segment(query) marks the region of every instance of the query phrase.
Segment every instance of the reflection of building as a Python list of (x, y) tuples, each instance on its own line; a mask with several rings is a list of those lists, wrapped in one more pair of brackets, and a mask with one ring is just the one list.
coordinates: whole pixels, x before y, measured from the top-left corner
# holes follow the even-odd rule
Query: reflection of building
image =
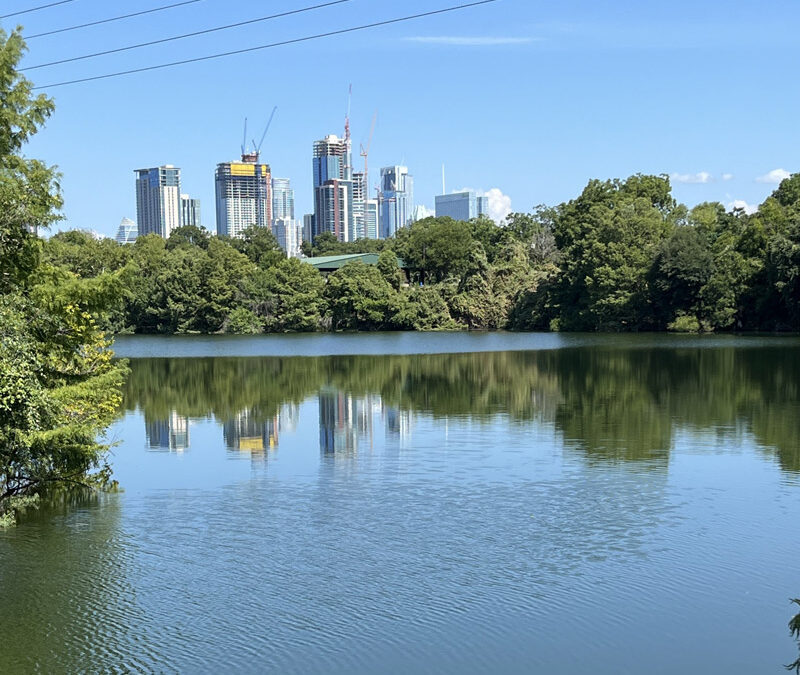
[(189, 421), (187, 417), (180, 415), (174, 410), (166, 420), (145, 421), (147, 445), (152, 449), (159, 449), (180, 452), (189, 448)]
[(294, 404), (284, 404), (273, 415), (266, 415), (255, 409), (245, 409), (239, 412), (235, 418), (223, 424), (223, 436), (226, 447), (230, 449), (253, 452), (262, 452), (267, 449), (274, 449), (279, 445), (280, 431), (294, 431), (297, 425), (298, 417), (298, 406)]
[(372, 437), (372, 419), (373, 401), (371, 396), (357, 398), (338, 390), (331, 388), (322, 388), (318, 394), (320, 427), (320, 448), (323, 453), (353, 454), (357, 452), (359, 437)]
[(413, 410), (402, 410), (388, 406), (385, 410), (385, 428), (387, 438), (395, 439), (400, 441), (401, 445), (405, 445), (410, 440), (413, 423)]

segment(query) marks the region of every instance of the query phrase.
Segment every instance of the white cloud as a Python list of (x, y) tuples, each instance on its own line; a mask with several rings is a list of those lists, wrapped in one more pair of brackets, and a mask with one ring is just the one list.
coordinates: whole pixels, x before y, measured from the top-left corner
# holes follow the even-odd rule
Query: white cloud
[(670, 177), (673, 182), (689, 184), (705, 184), (711, 182), (713, 179), (712, 175), (707, 172), (704, 171), (692, 174), (684, 174), (674, 173), (670, 174)]
[(415, 222), (422, 219), (435, 216), (435, 211), (429, 208), (424, 205), (418, 205), (414, 207), (412, 215), (412, 220)]
[(497, 223), (502, 223), (512, 211), (511, 204), (511, 200), (510, 196), (506, 195), (498, 188), (493, 188), (483, 193), (488, 199), (488, 216)]
[(454, 46), (505, 46), (525, 44), (533, 42), (535, 38), (529, 37), (489, 36), (414, 36), (403, 38), (407, 41), (428, 44)]
[(731, 211), (735, 209), (743, 209), (747, 214), (751, 214), (757, 211), (758, 207), (754, 205), (749, 204), (743, 200), (733, 200), (727, 204), (727, 210)]
[(734, 175), (730, 173), (723, 173), (722, 176), (722, 180), (725, 181), (729, 181), (733, 179)]
[(760, 183), (779, 184), (783, 180), (790, 177), (791, 173), (784, 169), (780, 168), (779, 169), (775, 169), (762, 176), (757, 177), (756, 181)]

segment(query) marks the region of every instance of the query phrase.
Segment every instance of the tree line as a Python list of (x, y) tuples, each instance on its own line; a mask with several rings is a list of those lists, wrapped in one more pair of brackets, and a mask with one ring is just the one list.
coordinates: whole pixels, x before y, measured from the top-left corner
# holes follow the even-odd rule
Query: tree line
[(287, 259), (268, 229), (251, 228), (239, 239), (214, 237), (194, 225), (176, 229), (167, 240), (149, 234), (126, 246), (77, 231), (59, 233), (43, 243), (43, 258), (53, 267), (86, 280), (108, 272), (119, 275), (124, 289), (117, 304), (103, 317), (104, 325), (114, 332), (159, 333), (248, 333), (331, 330), (412, 330), (491, 329), (593, 331), (716, 331), (749, 330), (786, 331), (800, 329), (800, 173), (784, 180), (753, 215), (740, 210), (727, 211), (720, 203), (703, 203), (691, 209), (675, 201), (667, 176), (635, 175), (623, 180), (591, 180), (578, 197), (554, 207), (538, 207), (531, 213), (513, 213), (502, 226), (484, 217), (468, 222), (429, 217), (400, 230), (394, 238), (343, 243), (326, 233), (303, 245), (306, 255), (379, 252), (377, 266), (350, 263), (325, 278), (313, 267), (295, 259)]
[(33, 232), (57, 222), (61, 203), (57, 171), (38, 160), (24, 158), (22, 148), (53, 112), (53, 101), (43, 95), (33, 96), (30, 83), (15, 70), (25, 48), (18, 31), (8, 36), (0, 29), (0, 527), (14, 523), (17, 510), (61, 486), (107, 487), (111, 484), (105, 444), (99, 438), (104, 428), (113, 420), (122, 399), (121, 388), (127, 370), (124, 362), (114, 361), (99, 319), (120, 298), (123, 289), (119, 273), (77, 275), (67, 268), (42, 261), (42, 242)]

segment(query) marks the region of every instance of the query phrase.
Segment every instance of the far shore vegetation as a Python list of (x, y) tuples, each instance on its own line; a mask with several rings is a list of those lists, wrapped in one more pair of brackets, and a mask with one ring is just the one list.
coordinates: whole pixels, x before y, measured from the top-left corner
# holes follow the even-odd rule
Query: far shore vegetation
[(754, 214), (726, 210), (720, 203), (703, 203), (690, 209), (674, 200), (667, 176), (635, 175), (623, 180), (592, 180), (573, 201), (510, 215), (501, 226), (484, 217), (466, 223), (446, 218), (428, 218), (401, 229), (394, 238), (343, 243), (326, 233), (303, 245), (306, 256), (379, 252), (377, 266), (351, 262), (326, 277), (309, 264), (286, 257), (266, 228), (251, 228), (239, 239), (219, 238), (193, 225), (176, 229), (167, 240), (152, 235), (141, 237), (131, 246), (78, 231), (61, 232), (42, 243), (43, 260), (60, 274), (88, 281), (111, 273), (123, 282), (118, 301), (98, 319), (111, 333), (257, 333), (335, 330), (425, 330), (490, 329), (586, 331), (800, 331), (800, 173), (784, 180)]

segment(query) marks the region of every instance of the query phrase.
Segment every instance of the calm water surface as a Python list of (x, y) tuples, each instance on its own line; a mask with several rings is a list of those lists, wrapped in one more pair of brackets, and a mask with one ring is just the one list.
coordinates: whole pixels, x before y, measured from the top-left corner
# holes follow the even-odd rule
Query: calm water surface
[(132, 358), (123, 414), (111, 431), (115, 472), (123, 493), (44, 508), (0, 536), (0, 668), (2, 672), (549, 673), (778, 673), (797, 653), (785, 626), (792, 612), (787, 598), (800, 595), (800, 342), (797, 338), (737, 337), (507, 335), (499, 333), (261, 338), (124, 339), (117, 352)]

